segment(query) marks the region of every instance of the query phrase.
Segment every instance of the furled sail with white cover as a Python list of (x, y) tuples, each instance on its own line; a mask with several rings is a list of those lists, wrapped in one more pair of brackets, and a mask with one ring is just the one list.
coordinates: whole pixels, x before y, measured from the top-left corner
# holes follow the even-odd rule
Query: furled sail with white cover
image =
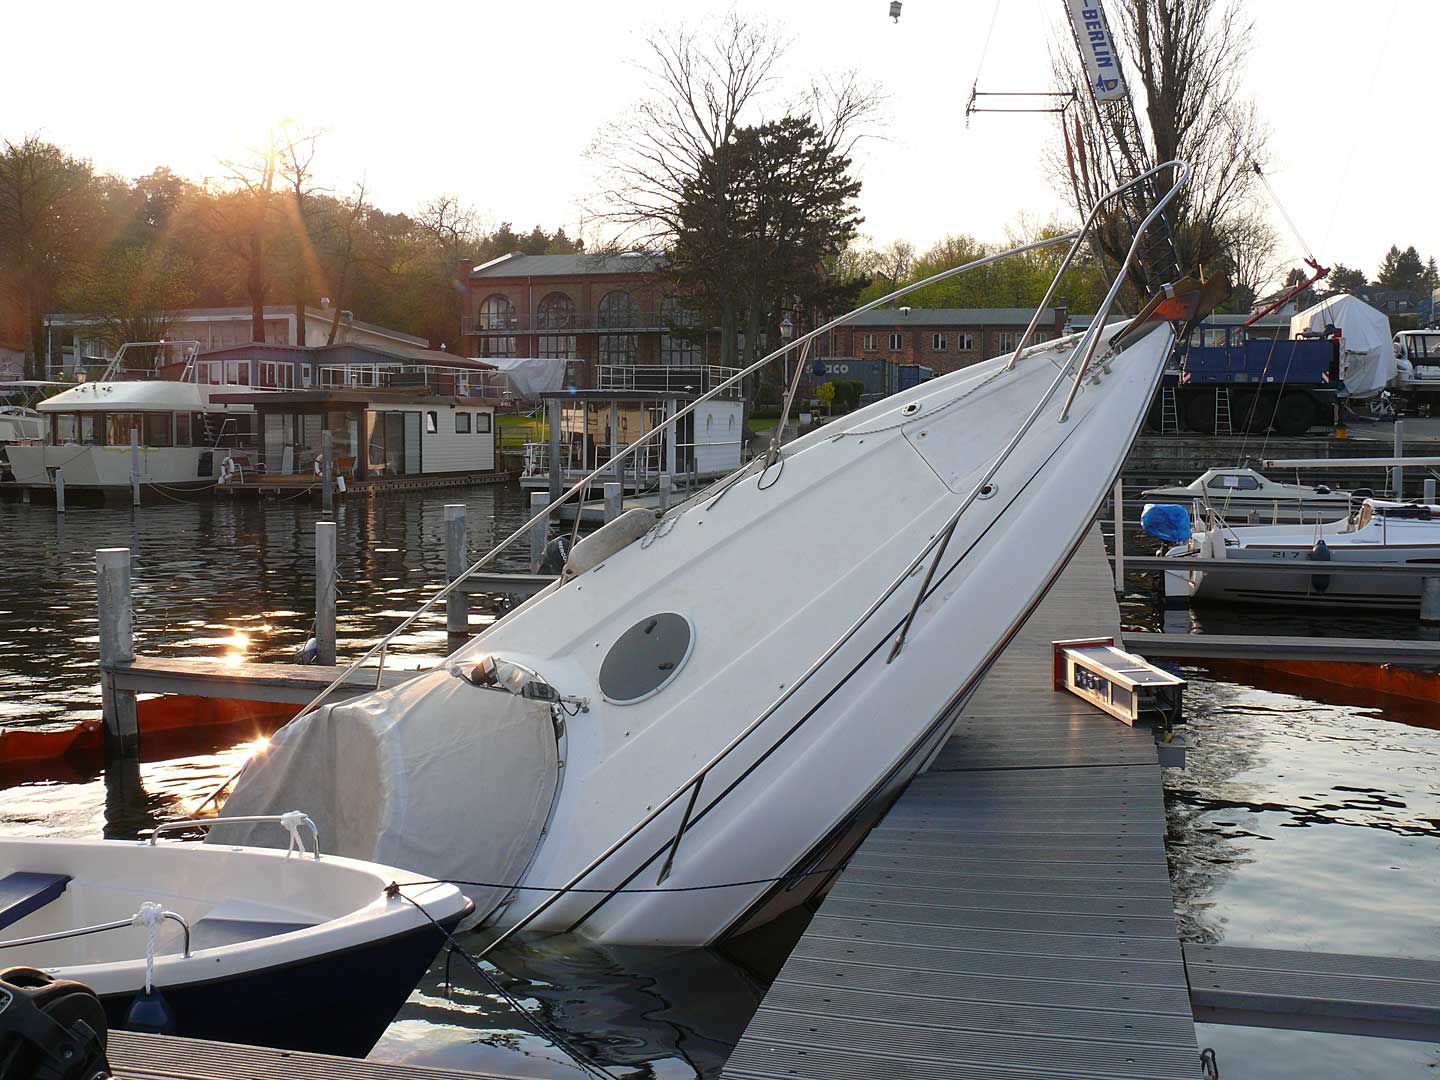
[[(549, 705), (496, 688), (476, 687), (450, 670), (436, 670), (392, 689), (325, 706), (287, 724), (247, 766), (242, 782), (224, 807), (222, 817), (271, 813), (278, 806), (305, 811), (316, 823), (324, 852), (406, 868), (433, 878), (505, 884), (517, 881), (533, 856), (552, 805), (559, 769), (557, 739)], [(217, 843), (275, 846), (277, 839), (273, 826), (237, 824), (213, 828), (210, 838)], [(489, 914), (509, 890), (465, 887), (479, 915)]]

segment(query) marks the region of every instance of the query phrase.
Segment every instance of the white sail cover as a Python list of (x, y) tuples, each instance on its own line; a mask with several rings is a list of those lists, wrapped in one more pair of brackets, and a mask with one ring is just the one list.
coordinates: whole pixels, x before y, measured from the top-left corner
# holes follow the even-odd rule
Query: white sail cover
[(562, 358), (516, 358), (488, 357), (484, 360), (506, 375), (518, 396), (525, 398), (537, 398), (543, 393), (555, 393), (565, 389), (566, 360)]
[(1290, 335), (1293, 339), (1303, 332), (1323, 332), (1327, 326), (1334, 326), (1341, 331), (1340, 376), (1351, 398), (1367, 398), (1377, 394), (1394, 380), (1396, 369), (1390, 324), (1387, 315), (1350, 294), (1337, 294), (1293, 316), (1291, 320)]
[[(439, 669), (389, 690), (322, 707), (285, 725), (244, 769), (220, 817), (305, 812), (318, 824), (321, 851), (400, 867), (424, 878), (505, 884), (517, 881), (533, 856), (550, 810), (558, 777), (558, 747), (549, 705), (504, 691), (473, 686), (449, 669)], [(271, 825), (237, 825), (211, 828), (213, 843), (284, 846), (287, 835)], [(481, 918), (491, 912), (508, 890), (464, 886)]]

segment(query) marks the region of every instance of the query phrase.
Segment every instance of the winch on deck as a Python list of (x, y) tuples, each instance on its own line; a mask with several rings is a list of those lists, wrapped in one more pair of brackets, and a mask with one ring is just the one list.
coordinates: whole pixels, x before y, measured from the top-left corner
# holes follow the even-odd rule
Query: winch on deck
[(1174, 726), (1183, 722), (1183, 696), (1185, 680), (1115, 646), (1113, 637), (1056, 641), (1052, 643), (1054, 654), (1054, 686), (1057, 691), (1067, 690), (1105, 712), (1131, 726), (1148, 723), (1153, 727), (1162, 766), (1184, 767), (1185, 741), (1174, 736)]

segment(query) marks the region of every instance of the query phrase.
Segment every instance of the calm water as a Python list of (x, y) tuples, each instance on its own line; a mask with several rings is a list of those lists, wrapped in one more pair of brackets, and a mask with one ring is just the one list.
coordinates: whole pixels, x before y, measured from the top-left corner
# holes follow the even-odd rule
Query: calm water
[[(1189, 702), (1190, 766), (1166, 778), (1172, 874), (1184, 932), (1191, 940), (1440, 958), (1435, 898), (1440, 891), (1440, 708), (1377, 704), (1284, 679), (1251, 686), (1193, 669)], [(0, 726), (58, 729), (99, 716), (93, 551), (98, 546), (129, 546), (135, 554), (137, 647), (146, 654), (290, 659), (309, 636), (313, 593), (313, 526), (320, 512), (306, 503), (165, 505), (142, 509), (76, 507), (61, 521), (48, 509), (0, 501), (0, 533), (8, 556), (0, 583)], [(714, 1078), (786, 950), (782, 939), (747, 952), (604, 948), (567, 938), (531, 940), (498, 956), (486, 974), (554, 1030), (621, 1077)], [(443, 504), (467, 503), (473, 552), (479, 552), (524, 520), (519, 490), (487, 487), (355, 501), (338, 508), (340, 657), (357, 655), (443, 582)], [(22, 771), (0, 761), (0, 835), (133, 836), (157, 822), (181, 817), (237, 766), (257, 732), (240, 731), (221, 744), (149, 742), (140, 768), (107, 773), (97, 761)], [(376, 1057), (559, 1079), (580, 1074), (490, 983), (458, 961), (436, 964), (373, 1053)], [(1436, 1076), (1440, 1063), (1435, 1047), (1334, 1036), (1205, 1026), (1200, 1041), (1217, 1048), (1226, 1078)], [(1189, 617), (1213, 632), (1417, 636), (1415, 621), (1211, 613)], [(395, 649), (402, 656), (438, 656), (444, 649), (443, 615), (416, 627)], [(1124, 604), (1124, 621), (1158, 628), (1160, 615), (1138, 589)], [(498, 606), (473, 597), (476, 622), (494, 615)], [(525, 569), (520, 552), (501, 568)]]

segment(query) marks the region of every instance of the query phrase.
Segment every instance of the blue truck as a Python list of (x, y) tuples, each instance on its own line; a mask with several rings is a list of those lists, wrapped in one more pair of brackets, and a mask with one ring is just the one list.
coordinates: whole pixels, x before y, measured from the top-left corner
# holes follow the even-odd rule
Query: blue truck
[[(1160, 392), (1149, 413), (1148, 426), (1161, 432), (1176, 426), (1209, 435), (1228, 426), (1233, 433), (1273, 431), (1284, 436), (1300, 435), (1315, 425), (1332, 423), (1340, 380), (1340, 345), (1336, 334), (1285, 339), (1256, 334), (1244, 326), (1210, 322), (1197, 325), (1186, 339), (1176, 343)], [(1173, 403), (1174, 417), (1167, 417), (1167, 395)]]

